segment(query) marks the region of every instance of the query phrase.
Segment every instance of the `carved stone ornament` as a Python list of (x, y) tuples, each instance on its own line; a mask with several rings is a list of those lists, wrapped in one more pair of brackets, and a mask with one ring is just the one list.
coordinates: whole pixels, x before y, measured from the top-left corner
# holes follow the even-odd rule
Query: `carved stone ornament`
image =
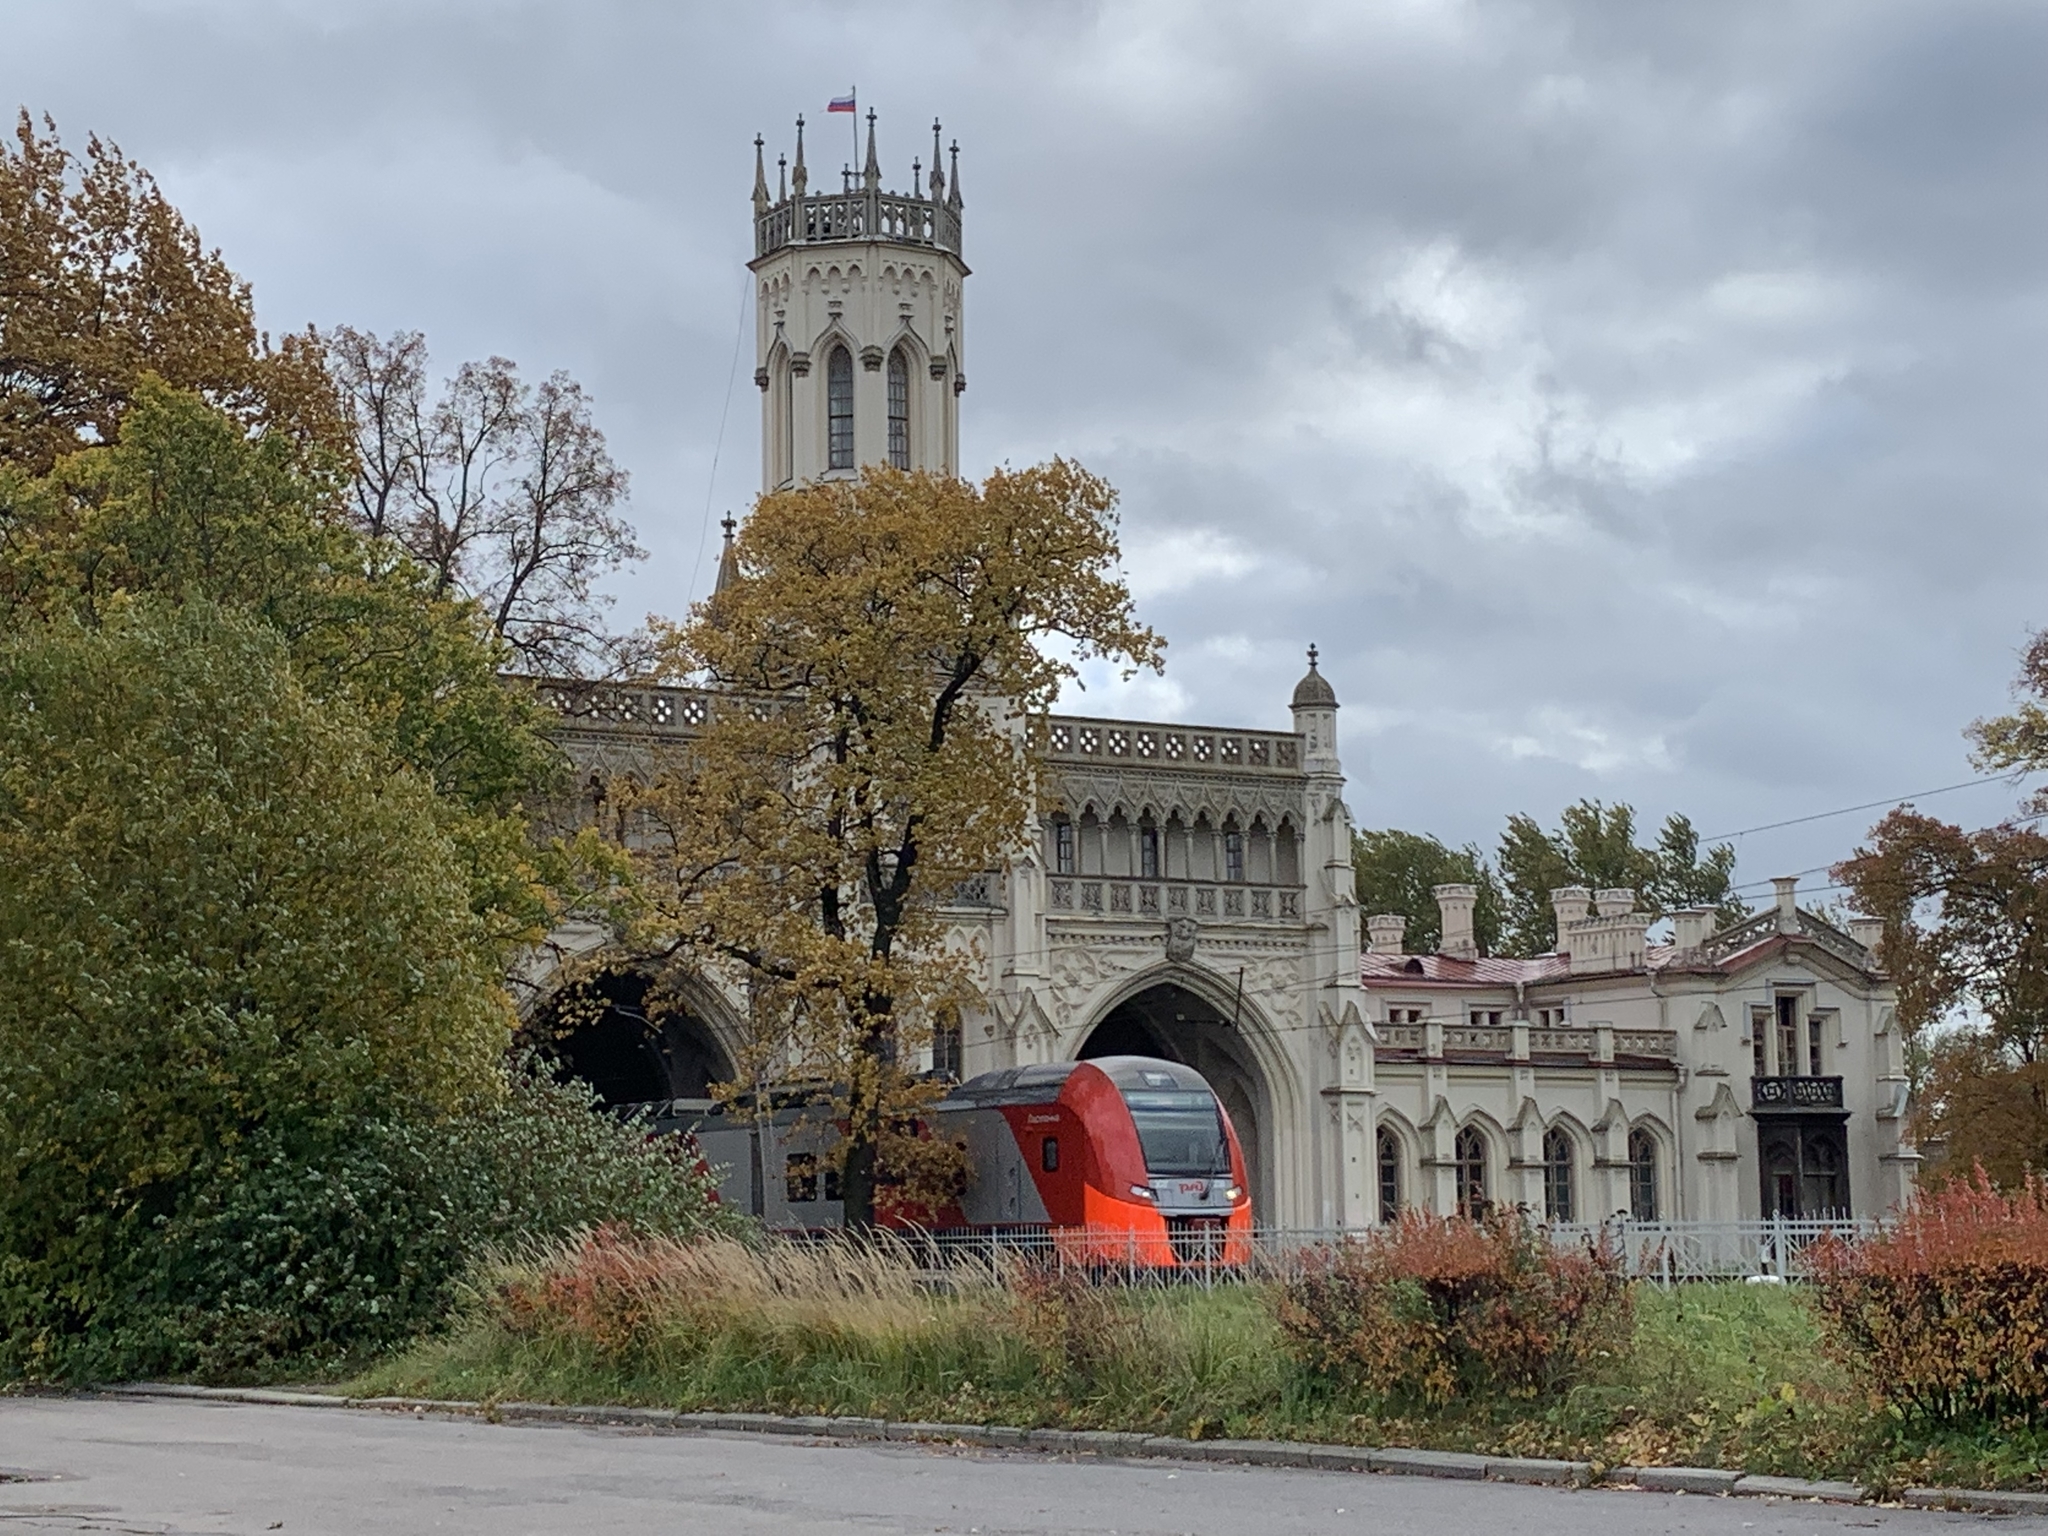
[(1170, 961), (1185, 963), (1191, 961), (1195, 953), (1199, 932), (1199, 926), (1196, 920), (1190, 917), (1176, 917), (1167, 923), (1165, 939), (1165, 954)]

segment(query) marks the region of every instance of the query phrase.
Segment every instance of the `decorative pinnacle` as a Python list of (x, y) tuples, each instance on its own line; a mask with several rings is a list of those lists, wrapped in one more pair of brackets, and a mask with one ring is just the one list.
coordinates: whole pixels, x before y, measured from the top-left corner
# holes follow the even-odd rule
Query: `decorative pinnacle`
[(945, 179), (941, 166), (942, 151), (940, 122), (936, 117), (933, 124), (934, 150), (931, 164), (930, 185), (930, 197), (935, 202), (941, 200), (944, 191)]
[(795, 157), (791, 181), (793, 194), (800, 197), (806, 192), (808, 179), (804, 156), (804, 119), (800, 114), (796, 120), (797, 135)]
[(881, 179), (876, 144), (876, 111), (871, 108), (867, 114), (868, 132), (863, 179), (864, 190), (873, 191), (879, 188)]
[(949, 187), (947, 197), (948, 207), (958, 210), (962, 204), (958, 166), (958, 147), (956, 139), (950, 146), (950, 164)]
[(754, 144), (756, 151), (756, 183), (753, 194), (753, 199), (757, 215), (764, 211), (771, 204), (765, 180), (764, 149), (764, 138), (757, 134)]
[(1319, 650), (1312, 642), (1307, 650), (1307, 659), (1311, 671), (1316, 670), (1319, 656)]

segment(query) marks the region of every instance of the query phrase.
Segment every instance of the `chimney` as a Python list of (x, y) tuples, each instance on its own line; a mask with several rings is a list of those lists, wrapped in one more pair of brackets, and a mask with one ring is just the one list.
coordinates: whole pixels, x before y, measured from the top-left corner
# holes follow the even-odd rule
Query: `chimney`
[(1884, 923), (1882, 919), (1869, 917), (1854, 917), (1849, 920), (1848, 926), (1850, 935), (1855, 941), (1874, 953), (1883, 935)]
[(1473, 959), (1477, 957), (1473, 915), (1478, 887), (1471, 884), (1444, 884), (1433, 887), (1433, 893), (1440, 907), (1442, 935), (1439, 947), (1440, 954), (1456, 958)]
[(1587, 919), (1591, 915), (1592, 893), (1584, 887), (1565, 887), (1553, 889), (1550, 894), (1556, 920), (1557, 935), (1554, 950), (1558, 953), (1568, 953), (1570, 948), (1569, 924)]
[(1672, 911), (1673, 927), (1673, 946), (1681, 951), (1698, 949), (1715, 931), (1715, 909), (1711, 907), (1691, 907)]
[(1798, 882), (1798, 876), (1774, 877), (1771, 882), (1775, 892), (1775, 905), (1780, 933), (1795, 933), (1798, 929), (1798, 914), (1795, 895)]
[(1374, 914), (1367, 918), (1368, 952), (1375, 955), (1400, 955), (1403, 951), (1403, 943), (1406, 919), (1401, 914)]
[(1625, 915), (1634, 911), (1636, 891), (1626, 888), (1606, 888), (1598, 891), (1594, 897), (1597, 914), (1602, 918)]

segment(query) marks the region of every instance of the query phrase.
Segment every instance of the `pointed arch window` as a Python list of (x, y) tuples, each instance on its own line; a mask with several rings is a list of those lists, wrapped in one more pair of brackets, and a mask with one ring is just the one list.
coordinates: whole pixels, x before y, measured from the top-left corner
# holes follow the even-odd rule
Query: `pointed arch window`
[(1659, 1188), (1657, 1146), (1656, 1139), (1649, 1131), (1640, 1128), (1631, 1131), (1628, 1138), (1630, 1213), (1633, 1220), (1653, 1223), (1659, 1219)]
[(1574, 1149), (1571, 1135), (1561, 1127), (1554, 1127), (1545, 1133), (1543, 1141), (1545, 1217), (1550, 1222), (1569, 1223), (1576, 1219), (1574, 1193)]
[(834, 470), (854, 468), (854, 389), (852, 356), (844, 345), (836, 345), (829, 356), (827, 368), (828, 445), (828, 468)]
[(1376, 1149), (1380, 1222), (1391, 1222), (1397, 1219), (1401, 1206), (1401, 1182), (1402, 1163), (1399, 1137), (1392, 1129), (1383, 1126), (1376, 1132)]
[(909, 366), (901, 347), (891, 351), (887, 371), (888, 424), (888, 457), (890, 465), (900, 470), (908, 470), (911, 466), (909, 431)]
[(1475, 1126), (1467, 1126), (1458, 1132), (1454, 1141), (1454, 1169), (1458, 1215), (1477, 1221), (1486, 1214), (1488, 1207), (1488, 1174), (1486, 1142), (1483, 1133)]

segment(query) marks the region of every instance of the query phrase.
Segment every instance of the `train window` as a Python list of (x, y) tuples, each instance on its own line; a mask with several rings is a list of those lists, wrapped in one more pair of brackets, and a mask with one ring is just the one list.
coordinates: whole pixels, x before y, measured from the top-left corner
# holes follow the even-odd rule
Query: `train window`
[(841, 1201), (843, 1197), (843, 1184), (842, 1173), (840, 1169), (828, 1166), (823, 1173), (823, 1198), (827, 1201)]
[(1058, 1171), (1060, 1164), (1059, 1142), (1056, 1136), (1043, 1137), (1041, 1151), (1041, 1163), (1043, 1171), (1050, 1172)]
[(1228, 1144), (1223, 1131), (1221, 1113), (1213, 1094), (1182, 1090), (1178, 1092), (1134, 1092), (1124, 1095), (1140, 1139), (1148, 1171), (1157, 1176), (1227, 1175), (1232, 1171)]
[(785, 1182), (786, 1200), (792, 1204), (815, 1202), (818, 1198), (818, 1171), (816, 1155), (809, 1153), (792, 1153), (787, 1155), (785, 1163)]

